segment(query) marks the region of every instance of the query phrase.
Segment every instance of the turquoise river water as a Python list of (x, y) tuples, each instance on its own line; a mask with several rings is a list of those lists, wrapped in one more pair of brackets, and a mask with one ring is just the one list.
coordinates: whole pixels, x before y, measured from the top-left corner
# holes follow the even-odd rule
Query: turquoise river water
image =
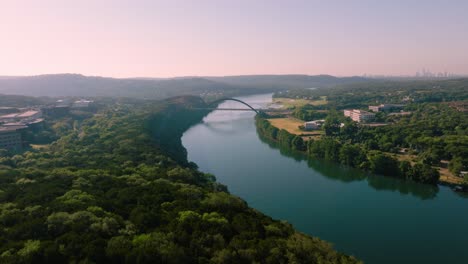
[[(200, 170), (214, 174), (218, 181), (228, 186), (230, 192), (247, 201), (249, 205), (274, 218), (288, 221), (301, 232), (316, 236), (333, 244), (337, 250), (357, 257), (367, 263), (468, 263), (468, 199), (442, 186), (437, 187), (385, 177), (367, 174), (357, 170), (318, 160), (307, 160), (304, 156), (279, 148), (275, 144), (261, 139), (255, 129), (254, 112), (232, 111), (213, 111), (200, 123), (187, 130), (181, 139), (187, 151), (189, 160), (198, 164)], [(271, 101), (271, 94), (238, 97), (255, 107), (263, 107)], [(232, 108), (245, 106), (235, 102), (225, 102), (220, 107)]]

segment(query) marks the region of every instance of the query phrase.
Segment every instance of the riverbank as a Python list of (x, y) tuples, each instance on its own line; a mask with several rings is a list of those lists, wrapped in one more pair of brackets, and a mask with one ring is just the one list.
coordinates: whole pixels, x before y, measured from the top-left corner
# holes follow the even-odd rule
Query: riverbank
[(279, 143), (294, 150), (303, 152), (306, 155), (316, 158), (322, 158), (329, 161), (332, 161), (374, 173), (386, 176), (408, 179), (430, 184), (440, 184), (452, 187), (459, 185), (459, 182), (454, 182), (452, 178), (442, 177), (434, 169), (427, 165), (421, 164), (412, 164), (406, 161), (401, 161), (386, 153), (374, 151), (367, 151), (358, 145), (342, 143), (331, 137), (325, 137), (317, 136), (305, 139), (302, 134), (298, 134), (290, 133), (287, 129), (276, 127), (272, 121), (256, 115), (256, 122), (257, 131), (264, 137)]
[[(291, 224), (301, 232), (332, 242), (337, 250), (357, 257), (367, 263), (391, 264), (396, 263), (465, 263), (468, 259), (468, 253), (464, 247), (468, 242), (467, 234), (468, 208), (466, 198), (444, 186), (424, 184), (397, 178), (379, 176), (333, 162), (317, 159), (268, 139), (263, 140), (257, 132), (253, 112), (246, 112), (213, 111), (206, 116), (201, 123), (194, 125), (183, 134), (182, 142), (187, 151), (189, 160), (195, 162), (201, 171), (215, 175), (218, 182), (228, 186), (231, 193), (242, 198), (252, 207), (271, 217), (284, 220)], [(271, 95), (238, 97), (256, 108), (261, 108), (271, 102)], [(240, 107), (236, 102), (224, 102), (219, 107), (224, 108)]]

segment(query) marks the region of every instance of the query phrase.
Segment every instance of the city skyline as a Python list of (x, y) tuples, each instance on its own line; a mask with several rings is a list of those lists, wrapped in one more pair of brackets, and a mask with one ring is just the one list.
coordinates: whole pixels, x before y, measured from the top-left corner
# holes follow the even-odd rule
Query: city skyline
[(463, 1), (398, 1), (375, 2), (371, 1), (274, 1), (99, 1), (20, 0), (3, 2), (0, 11), (0, 30), (3, 36), (0, 46), (0, 76), (6, 76), (69, 73), (123, 78), (132, 77), (217, 76), (264, 74), (306, 74), (310, 75), (327, 74), (338, 76), (382, 75), (391, 76), (413, 76), (423, 68), (430, 69), (437, 75), (447, 72), (456, 75), (468, 75), (468, 38), (465, 33), (468, 23), (464, 10), (468, 10), (468, 3)]

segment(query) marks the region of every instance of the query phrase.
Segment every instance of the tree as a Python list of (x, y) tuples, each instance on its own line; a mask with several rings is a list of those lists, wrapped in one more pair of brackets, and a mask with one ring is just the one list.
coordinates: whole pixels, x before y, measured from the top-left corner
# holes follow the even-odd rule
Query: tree
[(314, 140), (312, 139), (308, 141), (307, 146), (307, 153), (312, 156), (318, 158), (324, 158), (325, 154), (325, 151), (323, 147), (322, 140)]
[(435, 152), (430, 149), (427, 150), (419, 155), (419, 159), (423, 162), (422, 163), (429, 165), (438, 165), (440, 162), (440, 158)]
[(407, 174), (408, 176), (411, 172), (412, 167), (410, 162), (405, 160), (400, 162), (399, 165), (400, 176), (403, 178), (407, 178)]
[(302, 151), (306, 149), (305, 144), (301, 136), (295, 136), (292, 141), (292, 148), (295, 150), (297, 150)]
[(339, 134), (340, 130), (340, 122), (339, 117), (336, 111), (330, 111), (329, 115), (327, 117), (323, 126), (324, 131), (327, 136), (336, 136)]
[(370, 155), (369, 159), (371, 172), (387, 176), (391, 176), (395, 177), (400, 175), (399, 168), (398, 164), (399, 165), (397, 160), (387, 155), (378, 152)]
[(458, 176), (460, 173), (460, 172), (468, 169), (468, 158), (466, 158), (456, 157), (452, 159), (449, 164), (449, 169), (454, 175)]
[(340, 163), (350, 166), (354, 167), (358, 167), (360, 164), (366, 160), (366, 158), (363, 152), (359, 146), (357, 145), (348, 144), (344, 144), (341, 148), (339, 152), (339, 157)]
[(327, 138), (323, 140), (324, 155), (324, 159), (331, 161), (339, 161), (339, 152), (341, 147), (341, 143), (338, 141), (334, 139), (330, 138)]
[(341, 138), (342, 136), (345, 140), (348, 139), (353, 139), (358, 131), (358, 128), (357, 123), (348, 118), (347, 118), (344, 123), (344, 125), (345, 126), (341, 127), (340, 132)]
[(439, 171), (426, 164), (418, 163), (413, 166), (409, 175), (411, 179), (412, 179), (419, 182), (431, 184), (437, 184), (438, 181), (440, 177)]

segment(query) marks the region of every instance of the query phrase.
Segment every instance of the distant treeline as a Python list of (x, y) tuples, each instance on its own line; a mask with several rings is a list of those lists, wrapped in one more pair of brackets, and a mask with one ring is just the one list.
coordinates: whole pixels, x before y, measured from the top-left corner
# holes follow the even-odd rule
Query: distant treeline
[(358, 83), (344, 84), (333, 87), (313, 89), (291, 89), (287, 91), (279, 91), (274, 94), (274, 97), (303, 98), (317, 99), (323, 96), (327, 98), (328, 104), (317, 106), (309, 106), (314, 109), (326, 109), (333, 108), (337, 109), (356, 108), (367, 108), (368, 105), (375, 105), (383, 103), (411, 103), (461, 101), (468, 100), (468, 79), (463, 79), (444, 80), (424, 81), (389, 81), (377, 80)]

